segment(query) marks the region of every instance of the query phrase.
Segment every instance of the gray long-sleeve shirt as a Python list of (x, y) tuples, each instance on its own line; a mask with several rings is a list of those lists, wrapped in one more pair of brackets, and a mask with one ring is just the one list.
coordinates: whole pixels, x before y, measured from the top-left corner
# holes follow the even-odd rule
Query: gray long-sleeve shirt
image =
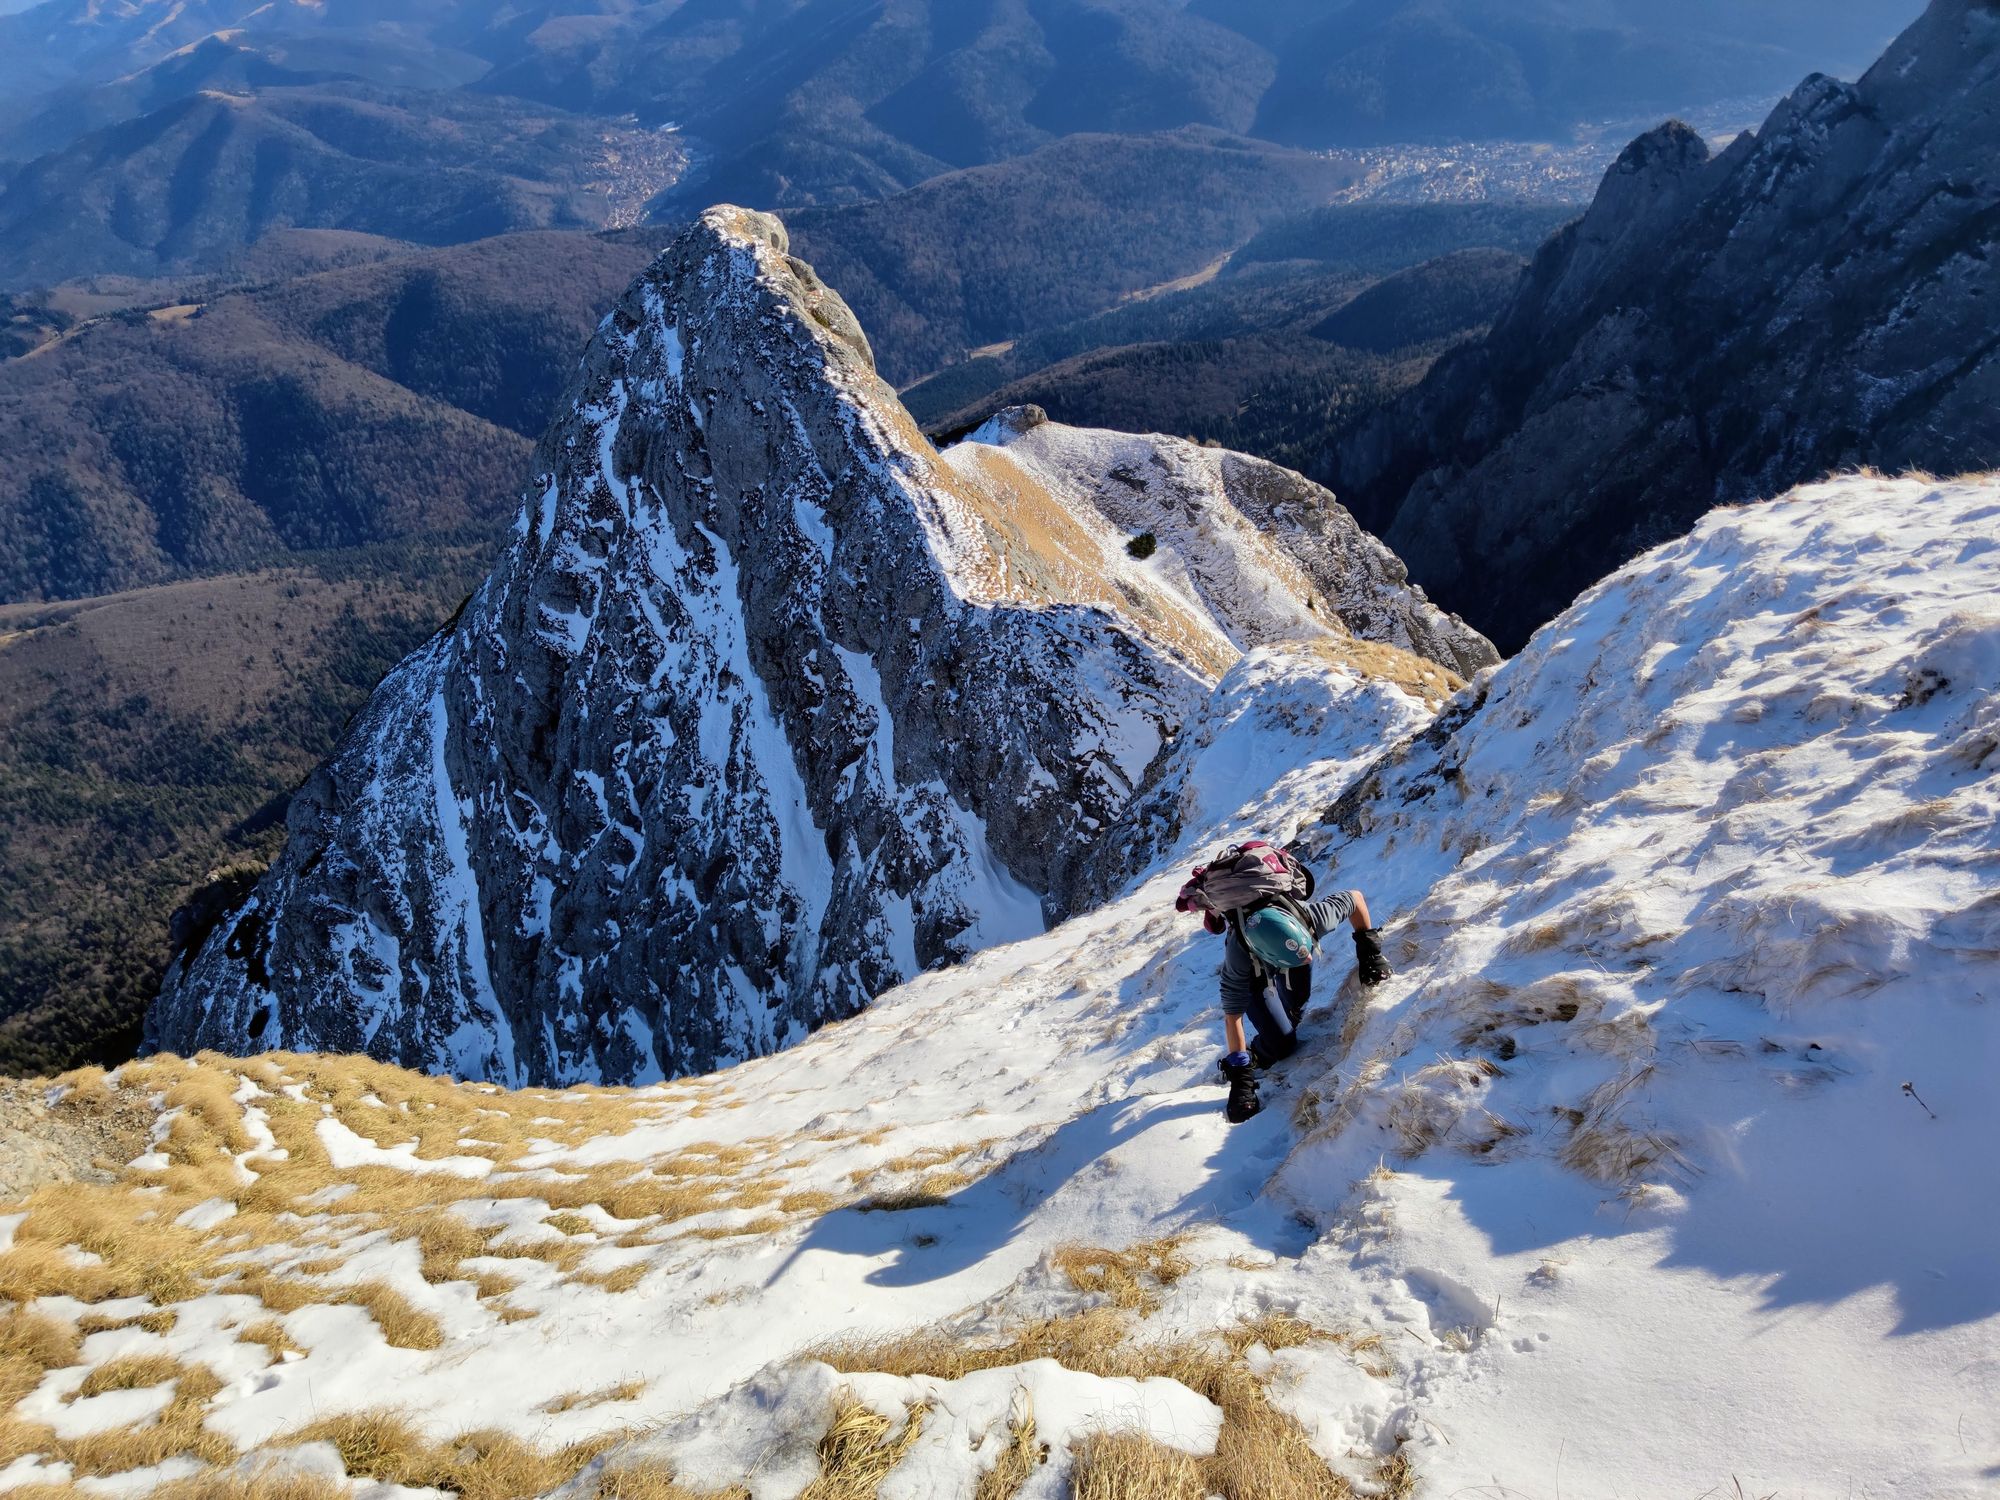
[[(1221, 1007), (1226, 1016), (1243, 1016), (1256, 1001), (1265, 983), (1258, 976), (1257, 967), (1234, 925), (1227, 930), (1220, 980)], [(1346, 922), (1354, 907), (1354, 892), (1342, 889), (1306, 905), (1305, 911), (1312, 934), (1316, 940)]]

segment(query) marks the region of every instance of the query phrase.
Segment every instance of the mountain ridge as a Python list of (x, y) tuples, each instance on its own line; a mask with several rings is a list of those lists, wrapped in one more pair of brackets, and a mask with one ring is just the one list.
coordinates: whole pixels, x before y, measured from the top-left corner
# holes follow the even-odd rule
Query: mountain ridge
[(1764, 124), (1715, 157), (1687, 126), (1664, 125), (1627, 147), (1586, 215), (1542, 249), (1514, 301), (1481, 343), (1446, 357), (1420, 387), (1346, 437), (1333, 463), (1333, 486), (1409, 561), (1414, 576), (1510, 648), (1607, 568), (1688, 525), (1711, 505), (1757, 498), (1846, 467), (1974, 471), (2000, 464), (2000, 343), (1987, 336), (1966, 349), (1960, 330), (1989, 327), (1999, 191), (1988, 146), (2000, 124), (2000, 31), (1985, 0), (1937, 0), (1857, 84), (1809, 78)]

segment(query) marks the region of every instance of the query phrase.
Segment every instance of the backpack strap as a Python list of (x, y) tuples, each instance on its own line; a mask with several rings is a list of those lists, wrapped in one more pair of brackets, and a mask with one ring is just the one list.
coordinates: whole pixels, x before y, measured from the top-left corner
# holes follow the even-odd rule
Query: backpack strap
[(1269, 984), (1269, 974), (1265, 965), (1248, 943), (1242, 924), (1246, 911), (1232, 910), (1226, 914), (1225, 919), (1241, 950), (1249, 961), (1254, 975), (1261, 986)]

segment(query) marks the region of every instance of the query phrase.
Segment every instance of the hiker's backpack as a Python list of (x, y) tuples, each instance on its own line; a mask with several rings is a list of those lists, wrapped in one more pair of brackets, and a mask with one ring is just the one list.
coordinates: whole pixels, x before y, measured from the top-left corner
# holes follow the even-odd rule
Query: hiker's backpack
[[(1225, 848), (1207, 865), (1196, 867), (1176, 898), (1177, 910), (1201, 910), (1212, 932), (1234, 928), (1241, 939), (1243, 917), (1266, 906), (1281, 906), (1311, 931), (1305, 908), (1316, 886), (1311, 870), (1282, 849), (1258, 839)], [(1265, 967), (1245, 942), (1245, 946), (1260, 974)]]
[(1186, 908), (1211, 911), (1223, 916), (1245, 913), (1278, 900), (1309, 901), (1314, 887), (1313, 877), (1304, 865), (1283, 850), (1259, 839), (1224, 848), (1209, 864), (1197, 867), (1181, 891)]

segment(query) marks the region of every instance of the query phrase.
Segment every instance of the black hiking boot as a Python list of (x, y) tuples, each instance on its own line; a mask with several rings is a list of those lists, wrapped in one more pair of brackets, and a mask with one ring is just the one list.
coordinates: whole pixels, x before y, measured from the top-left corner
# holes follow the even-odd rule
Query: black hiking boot
[(1366, 987), (1372, 987), (1392, 977), (1393, 972), (1382, 951), (1379, 940), (1380, 928), (1355, 930), (1353, 937), (1360, 983)]
[(1225, 1056), (1220, 1062), (1220, 1069), (1228, 1084), (1229, 1091), (1225, 1107), (1225, 1118), (1232, 1125), (1244, 1122), (1258, 1113), (1261, 1108), (1252, 1063), (1248, 1054), (1237, 1053)]

